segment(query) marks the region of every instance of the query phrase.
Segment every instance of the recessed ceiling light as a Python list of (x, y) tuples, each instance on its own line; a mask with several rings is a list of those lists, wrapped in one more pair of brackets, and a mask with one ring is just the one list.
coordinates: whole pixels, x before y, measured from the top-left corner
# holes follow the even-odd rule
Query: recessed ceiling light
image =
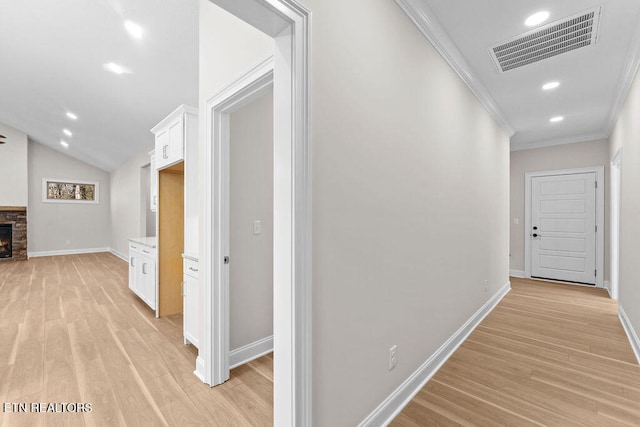
[(562, 116), (557, 116), (550, 119), (550, 122), (555, 123), (560, 122), (564, 120), (564, 117)]
[(143, 34), (143, 31), (141, 27), (137, 24), (131, 21), (125, 21), (124, 26), (131, 36), (137, 39), (141, 39)]
[(69, 118), (73, 120), (77, 120), (77, 115), (71, 112), (67, 112), (66, 115)]
[(61, 144), (64, 148), (68, 148), (69, 146), (69, 144), (65, 141), (61, 140), (60, 142), (60, 146)]
[(529, 27), (538, 25), (545, 21), (549, 18), (550, 15), (548, 11), (541, 11), (533, 14), (528, 17), (525, 22), (525, 25), (529, 26)]
[(559, 82), (555, 81), (554, 82), (550, 82), (543, 85), (542, 88), (544, 90), (549, 90), (557, 88), (560, 84)]
[(73, 135), (71, 131), (67, 129), (63, 129), (63, 133), (68, 136), (71, 137)]
[(104, 65), (104, 68), (107, 70), (119, 75), (124, 73), (128, 73), (129, 71), (125, 68), (119, 65), (112, 62)]

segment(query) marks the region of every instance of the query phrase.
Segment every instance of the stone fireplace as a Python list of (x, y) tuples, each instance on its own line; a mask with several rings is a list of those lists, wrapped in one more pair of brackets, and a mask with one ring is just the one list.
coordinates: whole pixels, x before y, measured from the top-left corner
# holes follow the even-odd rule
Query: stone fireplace
[(4, 207), (0, 206), (0, 262), (23, 260), (27, 260), (27, 214), (26, 207)]

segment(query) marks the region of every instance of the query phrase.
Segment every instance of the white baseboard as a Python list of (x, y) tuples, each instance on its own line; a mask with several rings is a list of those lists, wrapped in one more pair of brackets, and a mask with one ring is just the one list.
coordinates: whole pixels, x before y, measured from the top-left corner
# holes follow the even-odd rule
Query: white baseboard
[(358, 426), (362, 427), (385, 426), (389, 424), (422, 388), (477, 326), (495, 307), (510, 290), (510, 282), (508, 282), (495, 294), (418, 369), (367, 417)]
[(110, 247), (109, 252), (128, 263), (128, 257), (120, 252)]
[(229, 360), (230, 370), (273, 351), (273, 335), (231, 351), (229, 352)]
[(525, 274), (523, 270), (510, 270), (509, 275), (513, 277), (521, 278), (525, 278)]
[(640, 340), (630, 321), (625, 312), (619, 303), (619, 318), (625, 331), (627, 335), (637, 360), (640, 365)]
[(610, 297), (612, 297), (611, 292), (611, 287), (610, 282), (605, 280), (604, 282), (603, 280), (603, 288), (606, 289)]
[(112, 250), (109, 248), (88, 248), (86, 249), (74, 249), (64, 250), (48, 251), (28, 252), (28, 257), (30, 258), (50, 256), (71, 255), (81, 254), (96, 253), (105, 252), (109, 252)]
[(199, 378), (203, 383), (207, 383), (206, 378), (205, 371), (206, 373), (205, 363), (204, 359), (199, 355), (196, 360), (196, 368), (194, 372), (195, 376)]

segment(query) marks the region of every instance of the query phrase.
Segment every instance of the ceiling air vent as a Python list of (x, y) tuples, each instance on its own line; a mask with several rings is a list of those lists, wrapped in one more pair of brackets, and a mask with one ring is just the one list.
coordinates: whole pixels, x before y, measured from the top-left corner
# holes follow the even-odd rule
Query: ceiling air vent
[(588, 11), (546, 25), (542, 27), (502, 42), (492, 47), (489, 52), (499, 71), (504, 72), (530, 64), (577, 49), (595, 44), (597, 39), (598, 31), (598, 23), (601, 11), (600, 6)]

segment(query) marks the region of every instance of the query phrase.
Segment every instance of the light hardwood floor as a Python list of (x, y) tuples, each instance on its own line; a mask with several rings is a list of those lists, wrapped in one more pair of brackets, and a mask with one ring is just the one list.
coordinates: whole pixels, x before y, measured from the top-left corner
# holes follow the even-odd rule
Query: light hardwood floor
[(640, 426), (640, 369), (617, 315), (617, 305), (604, 290), (578, 286), (511, 278), (512, 289), (509, 293), (395, 419), (391, 426), (439, 426), (462, 425), (490, 426), (499, 425), (522, 426)]
[(4, 426), (115, 426), (119, 425), (140, 426), (267, 426), (273, 424), (273, 357), (268, 355), (233, 370), (229, 382), (214, 388), (204, 385), (194, 375), (196, 350), (182, 342), (182, 318), (180, 314), (156, 320), (152, 311), (128, 290), (128, 264), (110, 254), (81, 255), (35, 258), (25, 262), (0, 263), (0, 403), (43, 403), (90, 402), (93, 408), (91, 413), (17, 413), (0, 411), (0, 423)]

